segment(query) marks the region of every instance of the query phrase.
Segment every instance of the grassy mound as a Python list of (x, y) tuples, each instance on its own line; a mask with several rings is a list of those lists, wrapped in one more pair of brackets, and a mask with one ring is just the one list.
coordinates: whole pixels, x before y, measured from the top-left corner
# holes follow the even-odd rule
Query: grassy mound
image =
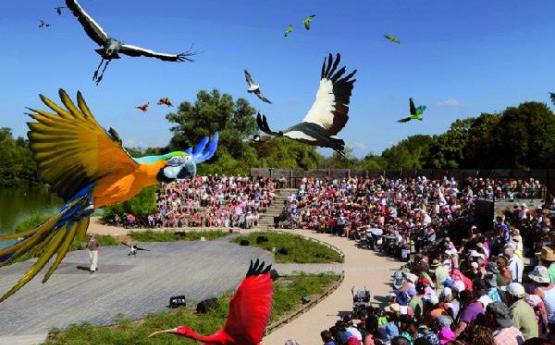
[[(201, 334), (210, 334), (224, 325), (227, 316), (230, 294), (220, 298), (218, 308), (205, 314), (197, 315), (194, 311), (188, 308), (181, 308), (161, 313), (148, 315), (144, 320), (133, 322), (123, 319), (116, 325), (109, 327), (97, 327), (87, 323), (80, 325), (73, 325), (64, 331), (52, 330), (50, 340), (45, 344), (52, 345), (74, 345), (99, 344), (108, 345), (131, 344), (137, 345), (150, 344), (160, 345), (187, 344), (194, 345), (194, 341), (171, 335), (164, 335), (159, 337), (147, 338), (150, 333), (159, 330), (175, 327), (181, 325), (188, 325)], [(274, 298), (270, 323), (276, 321), (301, 307), (301, 298), (306, 295), (315, 298), (322, 293), (337, 280), (337, 276), (333, 274), (321, 274), (319, 275), (302, 275), (278, 280), (274, 285)]]
[[(275, 252), (275, 261), (278, 263), (323, 263), (342, 262), (342, 258), (340, 254), (334, 250), (320, 243), (303, 238), (302, 236), (277, 232), (255, 232), (251, 233), (247, 236), (241, 236), (236, 238), (233, 242), (238, 243), (245, 240), (249, 241), (249, 245), (270, 251)], [(265, 237), (268, 241), (256, 241), (260, 237)]]
[(129, 235), (133, 240), (141, 242), (163, 242), (186, 241), (191, 241), (200, 240), (202, 236), (207, 240), (213, 240), (224, 236), (229, 235), (229, 231), (221, 230), (193, 231), (184, 232), (186, 231), (156, 231), (146, 230), (148, 231), (130, 232)]

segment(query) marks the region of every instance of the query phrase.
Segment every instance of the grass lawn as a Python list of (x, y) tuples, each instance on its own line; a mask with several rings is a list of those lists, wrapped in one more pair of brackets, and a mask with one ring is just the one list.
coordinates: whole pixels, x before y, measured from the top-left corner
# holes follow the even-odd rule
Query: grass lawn
[[(74, 325), (63, 331), (51, 331), (51, 340), (45, 344), (52, 345), (79, 345), (83, 344), (124, 345), (163, 344), (167, 345), (178, 344), (196, 344), (194, 341), (171, 335), (165, 335), (153, 338), (146, 338), (150, 333), (159, 330), (175, 327), (181, 325), (187, 325), (195, 329), (198, 333), (207, 335), (222, 327), (226, 320), (230, 295), (227, 295), (219, 299), (219, 305), (217, 309), (203, 315), (198, 315), (192, 310), (188, 308), (181, 308), (147, 316), (144, 320), (133, 322), (122, 319), (117, 325), (109, 327), (96, 327), (90, 324)], [(301, 275), (278, 280), (274, 285), (274, 294), (273, 305), (270, 323), (278, 320), (287, 314), (301, 307), (301, 298), (306, 295), (315, 298), (322, 293), (337, 280), (338, 276), (330, 273), (317, 275)]]
[[(301, 236), (297, 235), (268, 231), (270, 232), (255, 232), (251, 233), (247, 236), (240, 236), (232, 241), (238, 243), (244, 240), (248, 240), (250, 245), (266, 250), (271, 251), (275, 248), (275, 261), (278, 263), (321, 263), (342, 262), (343, 259), (339, 253), (332, 249), (320, 243), (306, 239)], [(258, 236), (265, 236), (268, 240), (267, 242), (257, 243)]]
[(224, 236), (229, 235), (229, 231), (223, 230), (192, 231), (154, 231), (149, 230), (145, 231), (133, 231), (128, 234), (134, 240), (140, 242), (163, 242), (186, 241), (191, 241), (200, 240), (202, 236), (207, 240), (213, 240)]

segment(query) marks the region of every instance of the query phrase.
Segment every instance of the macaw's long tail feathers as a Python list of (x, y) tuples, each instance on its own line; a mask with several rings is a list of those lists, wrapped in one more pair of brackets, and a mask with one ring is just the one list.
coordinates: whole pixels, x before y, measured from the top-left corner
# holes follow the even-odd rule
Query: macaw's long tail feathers
[[(69, 202), (62, 210), (42, 224), (32, 229), (18, 233), (19, 237), (23, 235), (24, 238), (13, 245), (6, 248), (0, 249), (0, 256), (8, 259), (0, 264), (0, 266), (4, 266), (27, 253), (38, 254), (38, 259), (25, 273), (13, 287), (0, 298), (0, 303), (8, 298), (15, 293), (38, 274), (56, 253), (56, 259), (43, 278), (43, 283), (47, 281), (62, 261), (69, 249), (74, 238), (84, 238), (89, 223), (89, 219), (88, 215), (84, 217), (75, 219), (70, 217), (83, 209), (88, 205), (85, 196)], [(0, 240), (7, 239), (9, 235), (3, 235)]]

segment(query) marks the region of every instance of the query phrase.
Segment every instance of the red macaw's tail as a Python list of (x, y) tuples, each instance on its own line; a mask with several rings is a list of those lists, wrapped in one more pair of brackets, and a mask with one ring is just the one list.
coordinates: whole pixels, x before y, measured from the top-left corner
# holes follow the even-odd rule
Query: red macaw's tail
[(59, 212), (37, 227), (21, 232), (0, 235), (0, 241), (12, 239), (20, 239), (16, 243), (5, 248), (0, 249), (0, 267), (11, 263), (18, 258), (28, 253), (38, 256), (37, 260), (25, 273), (13, 287), (0, 298), (0, 303), (7, 299), (37, 275), (53, 256), (56, 254), (56, 259), (43, 278), (43, 283), (47, 281), (59, 265), (67, 253), (74, 238), (84, 239), (86, 234), (90, 219), (88, 215), (84, 216), (79, 216), (83, 210), (87, 207), (88, 202), (86, 197), (80, 197), (69, 202)]

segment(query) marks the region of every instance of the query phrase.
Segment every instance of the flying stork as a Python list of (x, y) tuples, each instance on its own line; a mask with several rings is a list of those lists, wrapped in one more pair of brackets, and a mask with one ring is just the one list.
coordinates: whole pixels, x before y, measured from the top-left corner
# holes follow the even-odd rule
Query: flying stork
[[(356, 79), (351, 79), (357, 71), (355, 70), (345, 76), (346, 70), (345, 66), (337, 70), (340, 60), (340, 54), (336, 54), (335, 60), (330, 53), (322, 65), (320, 85), (314, 102), (302, 122), (295, 125), (283, 131), (274, 132), (270, 129), (265, 116), (258, 113), (257, 118), (257, 123), (259, 128), (262, 132), (272, 136), (282, 136), (311, 145), (331, 148), (340, 154), (344, 155), (344, 148), (345, 144), (343, 140), (335, 137), (336, 134), (344, 128), (348, 120), (348, 115), (350, 98)], [(261, 141), (262, 137), (257, 135), (252, 139), (255, 141)]]
[[(193, 61), (189, 58), (195, 54), (191, 52), (176, 54), (169, 54), (156, 52), (152, 50), (143, 48), (137, 46), (126, 44), (109, 36), (106, 32), (79, 4), (76, 0), (65, 0), (66, 5), (72, 12), (84, 29), (87, 35), (101, 47), (95, 50), (102, 58), (93, 76), (93, 80), (98, 85), (103, 78), (104, 73), (111, 60), (120, 58), (119, 53), (134, 57), (144, 56), (156, 58), (165, 61), (179, 62), (186, 61)], [(101, 72), (99, 71), (104, 63), (104, 66)]]

